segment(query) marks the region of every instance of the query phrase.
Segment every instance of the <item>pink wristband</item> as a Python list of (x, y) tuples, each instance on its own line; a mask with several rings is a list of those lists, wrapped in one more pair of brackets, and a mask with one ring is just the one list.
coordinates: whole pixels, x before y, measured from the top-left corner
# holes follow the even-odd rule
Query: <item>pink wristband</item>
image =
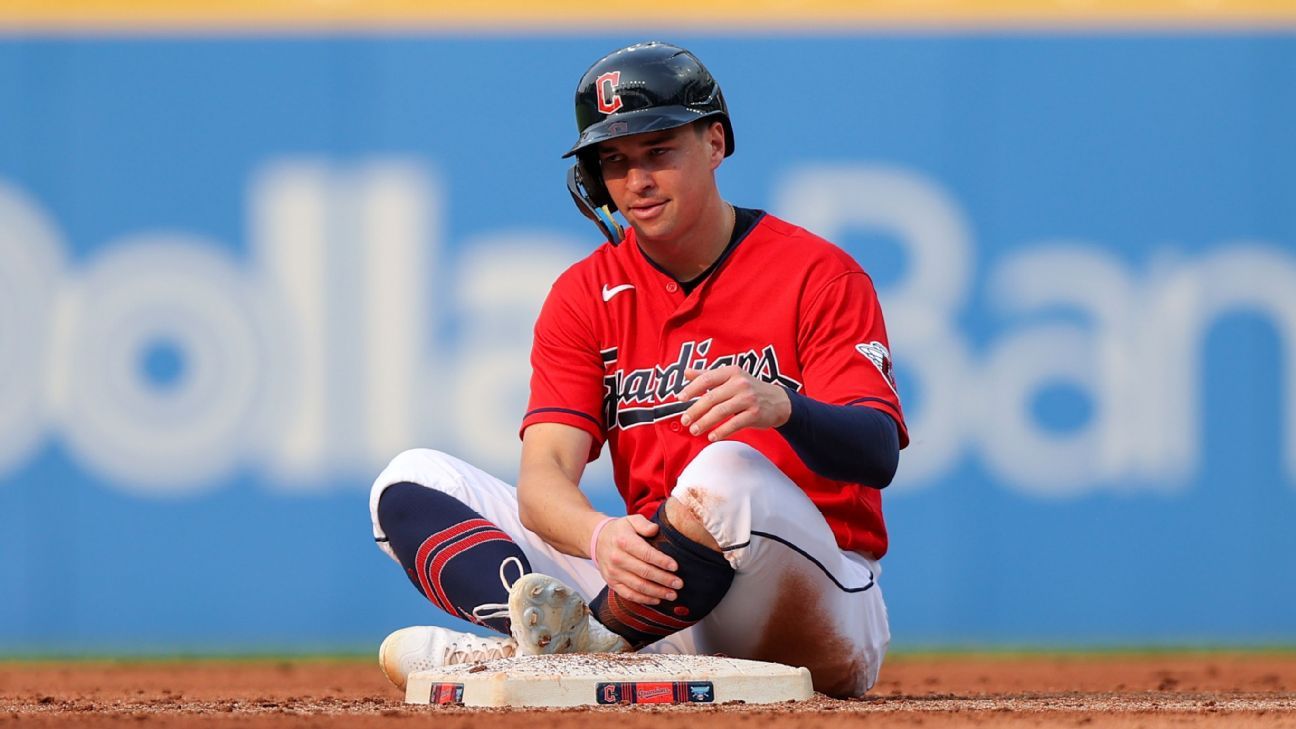
[(618, 517), (606, 517), (593, 529), (588, 552), (592, 561), (597, 565), (596, 554), (598, 538), (603, 530), (610, 522), (615, 521)]

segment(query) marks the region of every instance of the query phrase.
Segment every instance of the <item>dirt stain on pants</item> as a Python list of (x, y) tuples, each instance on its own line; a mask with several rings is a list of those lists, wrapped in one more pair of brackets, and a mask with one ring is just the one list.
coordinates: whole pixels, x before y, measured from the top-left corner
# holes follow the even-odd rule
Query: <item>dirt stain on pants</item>
[(864, 680), (868, 673), (864, 657), (851, 641), (839, 633), (833, 620), (823, 606), (821, 588), (806, 575), (793, 571), (783, 576), (762, 637), (749, 657), (753, 659), (776, 662), (809, 669), (815, 690), (835, 698), (858, 696), (864, 692)]

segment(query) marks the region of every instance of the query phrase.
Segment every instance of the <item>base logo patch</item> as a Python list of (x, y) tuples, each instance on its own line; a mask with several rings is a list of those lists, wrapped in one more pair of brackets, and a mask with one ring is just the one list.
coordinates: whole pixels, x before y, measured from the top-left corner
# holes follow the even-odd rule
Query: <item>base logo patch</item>
[(463, 700), (464, 684), (458, 683), (440, 683), (438, 684), (433, 684), (430, 689), (430, 703), (434, 705), (463, 705)]
[(855, 350), (871, 361), (877, 368), (893, 391), (897, 391), (893, 374), (891, 356), (886, 346), (876, 340), (863, 344), (857, 344)]
[(599, 705), (620, 704), (669, 704), (692, 703), (714, 703), (714, 685), (708, 681), (696, 681), (694, 682), (605, 682), (596, 684), (596, 700)]

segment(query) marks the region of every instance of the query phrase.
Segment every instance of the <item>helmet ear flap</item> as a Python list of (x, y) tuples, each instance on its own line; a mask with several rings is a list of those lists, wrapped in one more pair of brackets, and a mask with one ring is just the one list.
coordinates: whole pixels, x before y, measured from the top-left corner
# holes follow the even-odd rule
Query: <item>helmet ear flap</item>
[(587, 197), (594, 208), (607, 207), (608, 212), (616, 212), (617, 208), (606, 188), (597, 159), (591, 154), (577, 154), (575, 166), (578, 181), (583, 187)]
[(624, 237), (624, 230), (612, 215), (616, 208), (608, 193), (600, 175), (591, 172), (582, 155), (568, 172), (567, 185), (573, 201), (582, 214), (593, 222), (610, 242), (617, 245)]

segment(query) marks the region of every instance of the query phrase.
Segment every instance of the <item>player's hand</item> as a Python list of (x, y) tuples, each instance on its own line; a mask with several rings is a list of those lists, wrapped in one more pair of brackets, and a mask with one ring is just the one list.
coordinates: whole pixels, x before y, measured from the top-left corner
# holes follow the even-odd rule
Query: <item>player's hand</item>
[(682, 588), (682, 582), (674, 572), (679, 568), (675, 561), (651, 545), (646, 539), (655, 535), (659, 529), (658, 525), (638, 514), (633, 514), (608, 523), (598, 537), (596, 565), (608, 586), (624, 599), (643, 604), (654, 605), (664, 600), (674, 600), (677, 596), (675, 590)]
[(786, 423), (791, 413), (791, 400), (782, 386), (758, 380), (738, 366), (732, 365), (705, 371), (686, 368), (685, 377), (690, 381), (677, 395), (681, 401), (698, 398), (682, 415), (681, 422), (694, 435), (705, 435), (712, 442), (726, 438), (745, 428), (765, 428), (776, 427)]

